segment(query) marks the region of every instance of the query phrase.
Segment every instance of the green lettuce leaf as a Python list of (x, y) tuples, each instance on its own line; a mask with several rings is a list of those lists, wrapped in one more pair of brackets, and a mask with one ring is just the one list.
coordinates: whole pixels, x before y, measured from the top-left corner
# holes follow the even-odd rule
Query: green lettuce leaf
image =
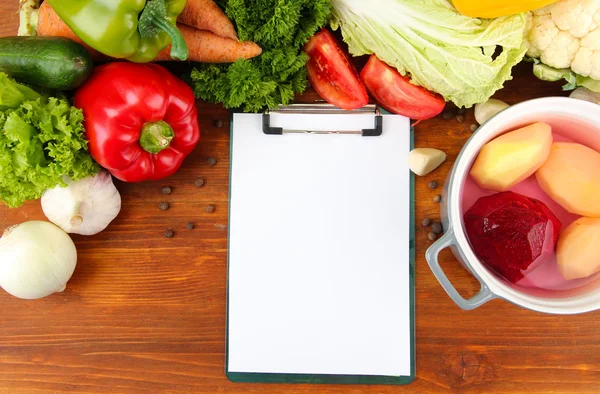
[(462, 16), (447, 0), (380, 0), (376, 3), (359, 0), (332, 0), (332, 18), (331, 25), (334, 30), (341, 28), (343, 38), (348, 44), (350, 53), (355, 56), (374, 54), (381, 60), (394, 67), (403, 75), (410, 75), (412, 83), (441, 94), (447, 101), (451, 101), (460, 107), (470, 107), (477, 103), (485, 102), (511, 78), (512, 67), (522, 60), (527, 50), (523, 40), (523, 35), (526, 25), (526, 18), (524, 14), (492, 19), (481, 19)]
[(0, 184), (0, 199), (10, 207), (19, 207), (25, 200), (39, 199), (45, 190), (60, 185), (66, 186), (61, 178), (65, 175), (75, 180), (97, 173), (99, 168), (87, 152), (87, 142), (84, 137), (83, 118), (82, 111), (71, 106), (63, 99), (39, 97), (35, 100), (25, 101), (17, 108), (0, 111)]
[(6, 110), (6, 109), (19, 107), (23, 101), (34, 100), (42, 96), (32, 89), (9, 78), (7, 74), (0, 72), (0, 111)]

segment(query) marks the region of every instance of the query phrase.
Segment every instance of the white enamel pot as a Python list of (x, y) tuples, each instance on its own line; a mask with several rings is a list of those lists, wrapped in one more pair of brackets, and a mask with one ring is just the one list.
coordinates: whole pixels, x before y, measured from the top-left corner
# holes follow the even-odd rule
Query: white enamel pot
[[(552, 123), (568, 121), (576, 131), (574, 135), (568, 135), (574, 140), (588, 145), (596, 150), (600, 150), (600, 135), (590, 139), (590, 133), (600, 134), (600, 105), (580, 100), (563, 97), (548, 97), (528, 101), (509, 107), (484, 123), (467, 142), (461, 151), (446, 181), (441, 206), (441, 216), (445, 234), (426, 251), (426, 258), (432, 271), (446, 292), (459, 307), (465, 310), (474, 309), (495, 298), (500, 298), (525, 308), (545, 313), (560, 314), (576, 314), (600, 309), (600, 278), (579, 288), (567, 291), (558, 291), (542, 290), (531, 292), (513, 285), (497, 276), (486, 268), (479, 260), (471, 248), (464, 229), (463, 220), (462, 193), (469, 170), (483, 145), (504, 132), (539, 121)], [(438, 255), (444, 248), (450, 248), (457, 259), (481, 284), (481, 290), (469, 300), (461, 296), (447, 278), (438, 261)]]

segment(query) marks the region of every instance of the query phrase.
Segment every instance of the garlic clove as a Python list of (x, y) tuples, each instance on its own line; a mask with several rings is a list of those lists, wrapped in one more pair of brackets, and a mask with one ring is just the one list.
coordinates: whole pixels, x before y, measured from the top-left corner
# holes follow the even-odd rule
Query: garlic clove
[(480, 125), (484, 123), (488, 120), (493, 116), (510, 106), (508, 104), (500, 100), (492, 98), (483, 103), (476, 104), (474, 110), (474, 116), (476, 120)]
[(432, 148), (416, 148), (409, 153), (408, 160), (408, 164), (411, 171), (417, 175), (421, 176), (426, 175), (434, 170), (442, 164), (446, 159), (446, 154), (440, 150)]
[(594, 92), (590, 90), (583, 87), (579, 87), (574, 90), (570, 93), (569, 97), (576, 99), (587, 101), (597, 104), (600, 104), (600, 92)]
[(101, 170), (98, 174), (76, 181), (65, 178), (66, 187), (58, 186), (45, 192), (41, 200), (43, 211), (47, 218), (66, 232), (87, 235), (94, 235), (104, 230), (120, 211), (121, 205), (121, 197), (113, 183), (111, 175), (106, 170)]

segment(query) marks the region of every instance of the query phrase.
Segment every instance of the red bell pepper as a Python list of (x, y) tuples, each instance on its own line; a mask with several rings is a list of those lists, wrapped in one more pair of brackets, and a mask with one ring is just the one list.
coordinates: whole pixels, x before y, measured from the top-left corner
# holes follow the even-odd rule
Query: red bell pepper
[(185, 157), (193, 150), (199, 140), (200, 134), (194, 94), (190, 87), (157, 64), (140, 64), (125, 62), (116, 62), (96, 67), (91, 76), (75, 93), (74, 106), (83, 110), (85, 127), (91, 156), (114, 176), (122, 181), (131, 182), (162, 179), (173, 174), (180, 166)]

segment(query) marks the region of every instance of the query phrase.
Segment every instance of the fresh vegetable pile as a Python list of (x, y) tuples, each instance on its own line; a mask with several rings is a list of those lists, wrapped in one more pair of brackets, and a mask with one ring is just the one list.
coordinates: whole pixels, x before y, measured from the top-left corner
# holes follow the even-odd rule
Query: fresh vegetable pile
[(581, 87), (600, 93), (600, 56), (596, 55), (600, 38), (600, 28), (597, 21), (600, 14), (600, 0), (541, 0), (497, 2), (457, 0), (452, 3), (445, 0), (386, 0), (373, 4), (358, 0), (332, 0), (331, 28), (340, 31), (352, 56), (372, 55), (357, 79), (352, 64), (335, 54), (343, 50), (334, 42), (324, 45), (321, 38), (307, 44), (306, 51), (311, 57), (308, 66), (311, 83), (323, 98), (335, 105), (348, 109), (364, 105), (365, 101), (360, 87), (364, 86), (377, 103), (392, 112), (420, 120), (429, 118), (441, 112), (445, 102), (452, 102), (460, 108), (486, 103), (495, 92), (503, 87), (505, 81), (512, 79), (512, 68), (526, 58), (534, 62), (533, 72), (538, 78), (551, 81), (566, 79), (565, 91)]
[[(140, 62), (155, 61), (173, 61), (183, 57), (184, 48), (187, 53), (187, 60), (195, 62), (229, 63), (241, 58), (247, 59), (260, 55), (262, 48), (250, 41), (238, 41), (234, 26), (220, 8), (211, 0), (189, 0), (177, 18), (176, 28), (166, 26), (176, 37), (182, 36), (184, 43), (178, 38), (178, 46), (174, 50), (170, 42), (163, 42), (161, 32), (155, 37), (159, 41), (131, 55)], [(67, 38), (83, 45), (91, 53), (94, 60), (101, 62), (111, 61), (115, 57), (128, 56), (120, 51), (129, 49), (111, 40), (93, 38), (104, 35), (103, 31), (110, 30), (110, 36), (131, 34), (137, 36), (134, 29), (111, 29), (110, 19), (119, 27), (120, 23), (116, 19), (125, 17), (121, 11), (114, 16), (109, 10), (98, 11), (104, 19), (88, 24), (78, 24), (73, 18), (71, 6), (61, 11), (69, 25), (59, 16), (47, 1), (40, 4), (40, 0), (27, 0), (20, 4), (21, 25), (19, 35), (35, 35), (45, 37), (58, 36)], [(85, 13), (98, 10), (102, 2), (86, 2)], [(181, 2), (171, 2), (174, 6), (179, 7)], [(124, 8), (117, 1), (115, 8)], [(151, 56), (160, 48), (164, 48), (153, 57)], [(121, 37), (125, 42), (130, 41), (128, 37)], [(174, 17), (168, 16), (169, 25)], [(148, 7), (156, 1), (150, 0)], [(154, 30), (150, 29), (148, 34), (153, 34)], [(168, 14), (171, 15), (171, 10), (167, 10)], [(73, 29), (79, 32), (77, 35)]]
[(226, 7), (226, 13), (233, 21), (237, 27), (239, 39), (255, 41), (264, 50), (261, 55), (250, 60), (240, 59), (230, 65), (203, 64), (196, 67), (191, 75), (196, 96), (206, 101), (221, 103), (227, 108), (240, 108), (245, 111), (254, 112), (268, 108), (273, 108), (280, 104), (286, 105), (294, 98), (295, 94), (303, 92), (307, 85), (307, 74), (305, 66), (309, 57), (301, 51), (302, 47), (315, 32), (328, 21), (330, 10), (329, 0), (228, 0)]
[[(0, 200), (10, 207), (19, 207), (25, 200), (40, 199), (44, 213), (53, 224), (35, 221), (27, 222), (7, 230), (0, 240), (0, 286), (14, 296), (27, 299), (38, 298), (63, 290), (75, 267), (77, 256), (74, 244), (66, 233), (93, 235), (105, 229), (121, 210), (121, 197), (112, 180), (112, 176), (130, 182), (161, 179), (174, 173), (197, 144), (200, 136), (195, 98), (191, 88), (158, 64), (141, 64), (159, 59), (166, 53), (170, 60), (187, 58), (188, 45), (175, 24), (180, 14), (183, 20), (213, 28), (228, 37), (221, 37), (212, 32), (197, 33), (195, 29), (181, 24), (182, 30), (207, 42), (216, 40), (220, 44), (232, 42), (238, 45), (232, 24), (213, 3), (212, 15), (228, 23), (200, 20), (193, 5), (182, 15), (186, 1), (151, 0), (134, 4), (128, 1), (104, 2), (45, 1), (40, 9), (39, 1), (27, 0), (20, 2), (22, 23), (19, 33), (29, 37), (0, 37)], [(261, 53), (255, 43), (241, 43), (241, 47), (258, 49), (230, 54), (230, 61)], [(129, 60), (93, 67), (92, 57), (106, 61), (116, 58)], [(53, 32), (50, 37), (31, 37), (41, 32)], [(214, 59), (229, 61), (219, 54), (209, 54)], [(200, 51), (192, 54), (196, 59), (208, 54)], [(54, 4), (61, 17), (57, 17), (50, 4)]]
[[(506, 0), (502, 2), (487, 0), (382, 0), (375, 2), (360, 0), (77, 0), (19, 0), (19, 37), (0, 37), (0, 202), (16, 208), (26, 201), (41, 198), (43, 212), (52, 223), (28, 222), (10, 230), (0, 240), (0, 286), (19, 298), (39, 298), (63, 289), (75, 267), (76, 251), (67, 233), (93, 235), (105, 229), (121, 211), (121, 198), (112, 177), (128, 183), (162, 179), (176, 172), (201, 139), (195, 98), (250, 113), (288, 104), (310, 84), (325, 101), (347, 110), (363, 107), (372, 99), (388, 111), (420, 121), (439, 115), (450, 101), (461, 109), (475, 106), (476, 121), (482, 123), (509, 105), (490, 97), (510, 79), (513, 66), (525, 59), (532, 62), (535, 76), (551, 81), (566, 79), (573, 96), (600, 104), (600, 0)], [(469, 230), (477, 234), (484, 222), (512, 229), (513, 238), (480, 233), (479, 250), (497, 270), (508, 253), (498, 253), (498, 243), (518, 251), (506, 276), (513, 281), (538, 257), (554, 249), (559, 228), (550, 212), (535, 201), (508, 193), (507, 189), (535, 173), (543, 190), (568, 211), (587, 216), (571, 226), (557, 248), (570, 257), (576, 234), (600, 238), (598, 214), (582, 185), (600, 186), (597, 173), (580, 167), (572, 178), (563, 168), (577, 157), (587, 157), (595, 171), (600, 167), (600, 155), (578, 146), (563, 146), (552, 142), (542, 125), (497, 139), (484, 148), (470, 175), (483, 187), (500, 193), (482, 202), (470, 212)], [(419, 147), (409, 154), (409, 168), (421, 176), (429, 173), (447, 160), (444, 151)], [(576, 278), (600, 269), (586, 262), (562, 270), (567, 278)], [(182, 80), (156, 62), (173, 63), (186, 60), (191, 64)], [(512, 149), (524, 149), (521, 162), (501, 153)], [(370, 55), (359, 71), (354, 56)], [(431, 240), (443, 230), (438, 222), (432, 227)], [(160, 210), (170, 209), (167, 202), (159, 203)], [(342, 43), (328, 27), (341, 33)], [(195, 186), (204, 186), (204, 178), (198, 178)], [(213, 212), (216, 208), (209, 204), (204, 211)], [(568, 180), (578, 187), (563, 187)], [(173, 237), (173, 230), (166, 230), (165, 237)]]
[(360, 0), (332, 0), (333, 12), (332, 29), (340, 29), (352, 55), (376, 54), (378, 58), (396, 69), (403, 75), (410, 74), (411, 82), (442, 95), (447, 101), (451, 101), (460, 107), (468, 107), (488, 99), (510, 79), (512, 67), (521, 61), (526, 52), (523, 37), (527, 18), (521, 14), (493, 19), (480, 19), (463, 16), (446, 0), (405, 0), (401, 1), (383, 0), (374, 5)]

